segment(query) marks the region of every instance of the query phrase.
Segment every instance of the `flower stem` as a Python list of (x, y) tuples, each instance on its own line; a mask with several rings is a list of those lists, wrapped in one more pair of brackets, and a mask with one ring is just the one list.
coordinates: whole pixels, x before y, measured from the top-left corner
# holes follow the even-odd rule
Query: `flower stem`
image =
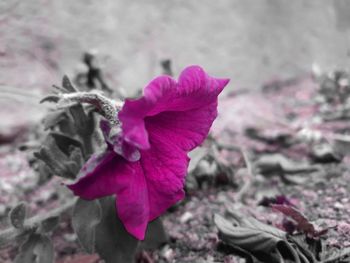
[(7, 246), (11, 244), (15, 241), (18, 241), (23, 239), (26, 235), (34, 232), (40, 225), (43, 221), (51, 217), (59, 216), (60, 215), (68, 210), (73, 207), (76, 201), (76, 198), (73, 198), (73, 199), (69, 201), (61, 206), (44, 214), (41, 214), (33, 217), (25, 221), (25, 224), (23, 229), (17, 229), (13, 227), (10, 227), (1, 231), (0, 234), (0, 248), (6, 247)]
[(113, 125), (120, 124), (117, 118), (117, 114), (120, 109), (122, 105), (121, 101), (118, 102), (108, 98), (101, 94), (97, 92), (76, 92), (74, 93), (66, 93), (60, 94), (61, 100), (59, 103), (59, 107), (64, 107), (68, 104), (73, 102), (84, 103), (88, 103), (96, 107), (107, 120)]

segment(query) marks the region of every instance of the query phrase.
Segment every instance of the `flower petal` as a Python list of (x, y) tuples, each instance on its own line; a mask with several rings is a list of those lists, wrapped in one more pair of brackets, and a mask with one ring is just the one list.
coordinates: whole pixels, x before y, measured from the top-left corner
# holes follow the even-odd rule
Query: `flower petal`
[(141, 157), (140, 161), (145, 175), (148, 189), (150, 209), (149, 220), (153, 220), (162, 214), (170, 207), (180, 200), (184, 198), (184, 179), (186, 175), (189, 159), (186, 152), (184, 151), (170, 140), (163, 137), (161, 130), (149, 123), (146, 126), (149, 132), (151, 148), (141, 152)]
[[(163, 76), (154, 80), (145, 88), (144, 97), (146, 101), (152, 101), (153, 106), (148, 108), (145, 116), (153, 116), (165, 111), (187, 111), (202, 107), (209, 103), (216, 101), (217, 97), (230, 80), (226, 79), (219, 79), (208, 76), (206, 72), (200, 66), (190, 66), (183, 70), (177, 83), (169, 77)], [(155, 81), (158, 85), (154, 84)]]
[(171, 112), (163, 112), (155, 116), (145, 118), (146, 126), (152, 125), (153, 129), (147, 129), (150, 134), (156, 130), (165, 138), (170, 141), (173, 145), (177, 145), (181, 149), (186, 152), (190, 151), (202, 143), (207, 136), (210, 128), (217, 115), (217, 101), (200, 108), (183, 112), (169, 111)]
[(101, 120), (100, 123), (100, 128), (102, 132), (104, 138), (107, 143), (109, 142), (109, 136), (111, 129), (110, 123), (106, 120)]
[(162, 76), (155, 79), (145, 88), (144, 96), (137, 100), (130, 100), (126, 102), (119, 114), (119, 118), (122, 123), (123, 139), (141, 149), (148, 149), (150, 148), (148, 131), (145, 126), (146, 119), (157, 118), (162, 125), (162, 128), (168, 130), (168, 134), (163, 135), (172, 138), (176, 138), (177, 142), (181, 143), (183, 149), (187, 151), (191, 150), (203, 141), (207, 134), (212, 123), (216, 116), (217, 101), (217, 97), (230, 80), (226, 79), (219, 79), (208, 76), (203, 69), (198, 66), (192, 66), (185, 69), (181, 74), (177, 83), (171, 78), (167, 76)]
[(164, 94), (163, 90), (169, 90), (176, 89), (176, 85), (175, 81), (171, 78), (167, 76), (161, 76), (151, 81), (145, 89), (144, 96), (136, 100), (126, 100), (123, 107), (119, 113), (118, 117), (122, 124), (123, 137), (125, 141), (141, 149), (149, 149), (150, 145), (149, 144), (148, 134), (145, 128), (144, 118), (150, 111), (156, 107), (158, 100), (162, 98)]
[(139, 160), (141, 156), (139, 150), (133, 145), (132, 145), (124, 140), (123, 139), (120, 133), (113, 135), (110, 140), (113, 144), (114, 145), (110, 147), (112, 148), (114, 152), (123, 157), (128, 161), (133, 162), (135, 162)]
[(131, 162), (139, 161), (140, 157), (140, 153), (138, 149), (134, 146), (125, 141), (122, 137), (120, 133), (121, 133), (120, 128), (115, 126), (111, 127), (108, 121), (104, 120), (100, 120), (100, 127), (106, 143), (107, 143), (107, 148), (108, 150), (112, 150), (116, 153), (122, 156), (127, 160)]
[(75, 195), (79, 196), (84, 199), (90, 200), (116, 194), (116, 206), (118, 215), (128, 232), (140, 240), (144, 239), (145, 233), (149, 219), (149, 205), (148, 192), (144, 174), (139, 162), (127, 162), (125, 159), (111, 151), (106, 153), (103, 157), (98, 158), (95, 156), (89, 160), (82, 170), (84, 171), (88, 165), (94, 164), (99, 160), (99, 165), (92, 165), (92, 169), (87, 169), (84, 177), (80, 178), (78, 182), (68, 186), (73, 191)]
[(80, 179), (75, 183), (67, 186), (72, 190), (74, 194), (83, 198), (84, 199), (91, 200), (102, 197), (115, 194), (116, 176), (116, 170), (118, 165), (118, 161), (114, 161), (120, 159), (115, 153), (111, 151), (106, 152), (92, 155), (83, 167), (79, 173)]
[(149, 213), (150, 209), (149, 204), (150, 204), (148, 190), (144, 173), (139, 162), (135, 162), (131, 163), (124, 163), (124, 167), (118, 167), (118, 179), (116, 205), (117, 212), (127, 231), (138, 239), (143, 241), (145, 234), (149, 220)]

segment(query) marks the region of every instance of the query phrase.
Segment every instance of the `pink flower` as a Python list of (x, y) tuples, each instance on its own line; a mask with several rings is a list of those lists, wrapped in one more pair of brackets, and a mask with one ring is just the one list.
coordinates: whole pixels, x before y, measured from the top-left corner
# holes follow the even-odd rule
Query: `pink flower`
[(111, 195), (115, 195), (117, 213), (128, 232), (140, 240), (144, 239), (146, 229), (149, 221), (156, 219), (170, 207), (180, 200), (184, 198), (184, 179), (186, 175), (189, 159), (187, 153), (202, 143), (206, 137), (213, 122), (217, 115), (217, 97), (230, 80), (226, 79), (219, 79), (208, 76), (203, 69), (197, 66), (191, 66), (184, 70), (177, 81), (167, 76), (161, 76), (151, 81), (144, 90), (144, 94), (141, 98), (134, 100), (127, 100), (118, 115), (122, 128), (120, 134), (111, 135), (110, 127), (102, 123), (103, 129), (108, 146), (108, 150), (102, 154), (92, 156), (80, 172), (84, 175), (78, 182), (69, 186), (74, 193), (84, 199), (89, 200)]

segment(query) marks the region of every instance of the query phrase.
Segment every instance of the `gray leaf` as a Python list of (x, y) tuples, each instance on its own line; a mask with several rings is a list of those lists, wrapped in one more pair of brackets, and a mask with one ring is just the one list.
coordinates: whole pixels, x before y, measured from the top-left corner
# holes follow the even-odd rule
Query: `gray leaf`
[(100, 199), (100, 203), (102, 208), (103, 215), (100, 223), (96, 229), (96, 250), (106, 263), (131, 263), (135, 262), (135, 254), (138, 244), (138, 240), (136, 239), (126, 231), (121, 221), (117, 216), (115, 206), (115, 197), (107, 197)]
[(18, 205), (11, 210), (9, 216), (11, 224), (16, 228), (20, 229), (23, 228), (26, 215), (26, 207), (25, 203), (19, 203)]
[(40, 232), (45, 233), (53, 231), (57, 226), (59, 222), (60, 218), (59, 216), (52, 216), (54, 217), (50, 217), (41, 222), (40, 228)]
[(219, 238), (225, 243), (235, 248), (238, 248), (258, 258), (262, 258), (266, 261), (271, 262), (283, 262), (281, 258), (295, 260), (292, 262), (301, 262), (299, 257), (304, 257), (303, 255), (299, 255), (297, 250), (286, 240), (286, 233), (278, 229), (260, 222), (254, 218), (243, 215), (229, 207), (227, 213), (227, 219), (219, 215), (215, 215), (214, 221), (219, 230)]
[(41, 235), (36, 242), (36, 243), (35, 247), (33, 251), (35, 256), (36, 256), (36, 260), (35, 263), (53, 263), (54, 261), (54, 250), (52, 242), (50, 238), (44, 235)]
[(79, 241), (84, 249), (89, 253), (94, 253), (95, 249), (95, 229), (101, 220), (101, 207), (98, 201), (86, 201), (82, 199), (78, 199), (73, 211), (72, 221), (72, 225), (74, 230), (77, 235)]
[[(346, 262), (349, 262), (350, 256), (350, 247), (345, 247), (347, 248), (342, 248), (341, 250), (337, 249), (331, 250), (321, 254), (322, 262), (327, 263)], [(342, 261), (340, 260), (344, 260), (345, 261)]]
[(166, 233), (162, 222), (160, 218), (157, 218), (148, 224), (147, 231), (146, 230), (145, 240), (141, 242), (139, 249), (152, 250), (157, 249), (168, 241), (168, 237)]
[(70, 80), (67, 75), (64, 75), (62, 81), (62, 86), (69, 92), (76, 92), (78, 91), (72, 84)]
[(36, 263), (36, 256), (34, 253), (34, 249), (40, 236), (36, 234), (31, 234), (28, 239), (24, 242), (20, 248), (20, 250), (14, 261), (14, 263)]

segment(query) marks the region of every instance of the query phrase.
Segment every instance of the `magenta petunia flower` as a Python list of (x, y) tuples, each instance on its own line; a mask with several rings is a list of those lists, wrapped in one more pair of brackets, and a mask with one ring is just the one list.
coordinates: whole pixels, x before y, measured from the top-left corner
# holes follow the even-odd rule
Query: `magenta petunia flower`
[(206, 137), (213, 122), (217, 115), (217, 97), (230, 80), (226, 79), (219, 79), (208, 76), (203, 69), (198, 66), (191, 66), (184, 70), (177, 81), (167, 76), (160, 76), (151, 81), (144, 90), (144, 94), (140, 99), (126, 101), (118, 115), (119, 120), (122, 124), (120, 133), (111, 131), (110, 127), (103, 121), (102, 126), (108, 146), (106, 152), (92, 156), (81, 171), (82, 176), (76, 183), (68, 186), (74, 193), (84, 199), (89, 200), (111, 195), (116, 195), (116, 207), (117, 213), (128, 232), (140, 240), (144, 239), (146, 229), (149, 221), (156, 219), (169, 208), (184, 197), (184, 181), (189, 161), (188, 152), (201, 144)]

